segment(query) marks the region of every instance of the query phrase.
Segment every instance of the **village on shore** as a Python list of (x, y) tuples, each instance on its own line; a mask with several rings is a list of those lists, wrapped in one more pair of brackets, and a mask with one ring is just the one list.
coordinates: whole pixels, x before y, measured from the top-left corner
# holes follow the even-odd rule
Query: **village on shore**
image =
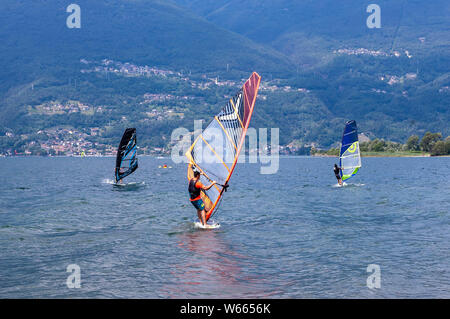
[[(9, 130), (4, 133), (0, 156), (29, 156), (33, 155), (44, 156), (115, 156), (117, 149), (117, 145), (108, 144), (101, 138), (107, 127), (96, 126), (78, 129), (70, 126), (58, 126), (49, 128), (43, 128), (31, 134), (22, 134)], [(203, 75), (194, 79), (185, 74), (156, 67), (143, 66), (106, 59), (99, 61), (89, 61), (81, 58), (81, 73), (115, 74), (119, 76), (134, 77), (170, 77), (189, 84), (192, 88), (199, 90), (206, 90), (216, 86), (239, 87), (239, 81), (221, 80), (217, 77), (210, 77)], [(144, 116), (140, 121), (162, 121), (174, 119), (183, 119), (185, 115), (185, 109), (175, 106), (179, 103), (185, 104), (197, 98), (193, 96), (164, 93), (148, 93), (141, 95), (139, 104), (146, 108)], [(107, 116), (110, 107), (106, 105), (93, 105), (83, 102), (70, 100), (68, 101), (49, 101), (40, 105), (28, 106), (28, 114), (46, 117), (79, 115), (92, 116)], [(421, 152), (420, 146), (407, 147), (402, 144), (384, 141), (373, 149), (361, 150), (368, 156), (417, 156), (446, 155), (449, 141), (436, 136), (433, 142), (438, 142), (439, 149), (433, 153), (431, 148)], [(316, 143), (299, 144), (294, 140), (290, 143), (279, 147), (279, 155), (300, 155), (337, 156), (335, 149), (326, 150), (318, 149)], [(279, 85), (277, 80), (261, 82), (259, 99), (267, 100), (267, 94), (275, 92), (299, 92), (303, 94), (309, 94), (309, 90), (305, 88), (295, 88)], [(172, 144), (165, 147), (156, 147), (142, 146), (139, 151), (142, 155), (151, 155), (160, 156), (170, 154)], [(380, 51), (369, 51), (363, 48), (354, 50), (337, 50), (334, 54), (357, 55), (383, 55), (388, 54)], [(407, 74), (402, 78), (386, 75), (380, 80), (387, 81), (390, 86), (401, 81), (414, 79), (416, 74)], [(360, 143), (369, 143), (370, 139), (362, 133), (360, 137)], [(121, 121), (126, 122), (128, 116), (122, 116)], [(405, 55), (409, 57), (409, 52), (405, 50)], [(398, 57), (400, 53), (396, 52), (394, 56)]]

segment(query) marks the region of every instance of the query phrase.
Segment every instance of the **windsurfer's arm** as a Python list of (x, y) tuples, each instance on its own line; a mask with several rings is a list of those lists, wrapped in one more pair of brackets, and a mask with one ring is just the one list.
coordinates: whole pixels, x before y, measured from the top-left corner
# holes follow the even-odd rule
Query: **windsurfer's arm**
[(196, 188), (204, 190), (208, 190), (217, 183), (215, 181), (213, 182), (208, 186), (203, 185), (200, 181), (197, 181), (197, 183), (195, 185)]
[(215, 180), (214, 182), (213, 182), (208, 186), (207, 187), (203, 186), (203, 190), (208, 190), (216, 184)]
[[(208, 190), (218, 182), (214, 181), (213, 181), (210, 185), (206, 187), (205, 187), (203, 184), (201, 188), (204, 190)], [(206, 176), (204, 173), (200, 173), (201, 175)]]

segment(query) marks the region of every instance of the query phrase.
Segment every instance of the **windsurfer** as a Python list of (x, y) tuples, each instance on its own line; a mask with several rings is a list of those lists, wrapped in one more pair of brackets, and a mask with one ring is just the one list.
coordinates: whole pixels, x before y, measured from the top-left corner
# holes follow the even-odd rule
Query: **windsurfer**
[(340, 185), (342, 186), (343, 185), (340, 173), (342, 170), (342, 168), (338, 167), (337, 164), (334, 164), (334, 172), (339, 184)]
[[(122, 174), (126, 172), (126, 169), (122, 168), (119, 169), (119, 174)], [(123, 184), (123, 178), (121, 178), (117, 180), (116, 184)]]
[(207, 187), (202, 184), (200, 180), (200, 175), (201, 175), (199, 171), (194, 171), (194, 177), (189, 181), (189, 185), (188, 189), (190, 196), (190, 200), (193, 205), (197, 210), (198, 217), (202, 225), (206, 226), (205, 214), (206, 214), (205, 210), (205, 206), (203, 201), (201, 198), (201, 190), (208, 190), (216, 184), (215, 180)]

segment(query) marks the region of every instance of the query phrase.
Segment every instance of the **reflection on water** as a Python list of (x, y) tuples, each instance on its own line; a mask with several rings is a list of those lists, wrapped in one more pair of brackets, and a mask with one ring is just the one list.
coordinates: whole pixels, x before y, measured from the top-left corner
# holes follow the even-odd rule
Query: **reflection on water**
[(211, 298), (230, 297), (261, 297), (264, 293), (259, 285), (263, 284), (263, 280), (255, 276), (250, 277), (245, 273), (243, 268), (248, 268), (249, 264), (249, 258), (235, 251), (231, 245), (225, 240), (225, 233), (220, 231), (191, 230), (177, 235), (177, 246), (184, 251), (184, 258), (170, 270), (172, 281), (172, 286), (167, 288), (167, 297), (174, 298), (194, 298), (205, 297), (205, 291)]
[(240, 267), (237, 259), (233, 258), (233, 252), (230, 246), (223, 241), (222, 233), (215, 231), (196, 230), (183, 233), (177, 236), (177, 245), (188, 254), (183, 254), (184, 258), (170, 270), (175, 286), (170, 289), (171, 291), (169, 297), (174, 298), (193, 297), (202, 295), (206, 290), (213, 296), (218, 295), (222, 289), (233, 291), (233, 286), (239, 285), (237, 278), (240, 271)]

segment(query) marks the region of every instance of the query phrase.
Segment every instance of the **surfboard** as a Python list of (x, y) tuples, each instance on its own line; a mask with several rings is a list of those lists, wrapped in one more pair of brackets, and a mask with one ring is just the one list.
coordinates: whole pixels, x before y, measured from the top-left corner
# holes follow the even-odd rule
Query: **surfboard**
[(194, 222), (194, 227), (197, 228), (207, 230), (211, 229), (215, 229), (220, 228), (220, 224), (219, 223), (215, 223), (210, 225), (208, 224), (204, 226), (202, 223), (198, 222)]

